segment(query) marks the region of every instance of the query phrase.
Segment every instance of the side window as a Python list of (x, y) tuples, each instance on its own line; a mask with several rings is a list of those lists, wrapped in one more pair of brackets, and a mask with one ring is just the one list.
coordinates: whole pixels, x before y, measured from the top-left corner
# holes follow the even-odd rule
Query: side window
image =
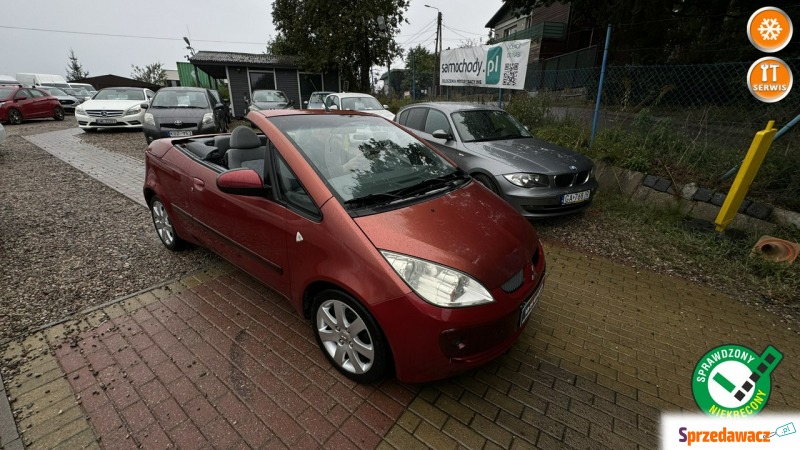
[(328, 96), (327, 98), (326, 96), (325, 103), (326, 107), (330, 107), (333, 103), (333, 96)]
[(276, 151), (276, 173), (278, 187), (282, 196), (290, 206), (312, 216), (317, 217), (321, 215), (319, 210), (309, 195), (281, 156)]
[(31, 95), (29, 94), (27, 89), (20, 89), (16, 94), (14, 98), (17, 99), (27, 99), (31, 97)]
[(155, 94), (153, 91), (149, 90), (145, 90), (146, 99), (148, 100), (152, 100), (155, 95)]
[(445, 115), (441, 112), (436, 110), (430, 109), (428, 112), (427, 119), (426, 119), (424, 131), (429, 134), (432, 134), (434, 131), (441, 130), (449, 134), (451, 131), (448, 121)]
[(44, 93), (36, 89), (29, 89), (28, 91), (31, 95), (31, 96), (35, 98), (40, 97), (44, 97), (45, 95)]
[(408, 116), (408, 110), (406, 110), (402, 112), (401, 113), (398, 117), (398, 118), (397, 122), (402, 125), (404, 125), (406, 124), (406, 120)]
[(424, 130), (424, 126), (426, 117), (428, 110), (427, 108), (413, 108), (408, 111), (408, 115), (406, 125), (410, 128), (421, 131)]
[(335, 96), (333, 98), (333, 103), (338, 107), (336, 108), (342, 109), (342, 106), (341, 106), (339, 97)]

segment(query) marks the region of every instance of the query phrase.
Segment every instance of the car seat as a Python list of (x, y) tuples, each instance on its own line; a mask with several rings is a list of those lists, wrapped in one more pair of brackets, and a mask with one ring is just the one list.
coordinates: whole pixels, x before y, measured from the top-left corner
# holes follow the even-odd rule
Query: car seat
[(255, 170), (268, 185), (270, 183), (265, 178), (264, 165), (266, 157), (266, 146), (262, 145), (260, 138), (252, 129), (244, 126), (238, 126), (232, 133), (230, 139), (230, 149), (225, 153), (224, 158), (229, 169), (244, 168), (249, 168)]

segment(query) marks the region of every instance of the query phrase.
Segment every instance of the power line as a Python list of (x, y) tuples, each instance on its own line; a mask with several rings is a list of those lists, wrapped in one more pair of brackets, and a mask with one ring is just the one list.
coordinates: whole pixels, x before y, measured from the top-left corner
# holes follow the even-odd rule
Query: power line
[(397, 43), (400, 45), (406, 45), (410, 43), (419, 35), (427, 31), (429, 31), (431, 26), (434, 26), (436, 21), (435, 20), (430, 23), (424, 28), (410, 37), (405, 41), (401, 43)]
[(408, 35), (399, 34), (397, 37), (404, 37), (408, 36), (409, 37), (413, 37), (421, 33), (431, 25), (435, 23), (437, 19), (433, 19), (433, 20), (421, 28), (421, 30), (415, 33)]
[[(182, 41), (183, 37), (167, 37), (151, 36), (131, 35), (104, 33), (84, 32), (78, 31), (62, 30), (35, 28), (0, 25), (0, 28), (5, 29), (59, 33), (96, 36), (111, 37), (132, 38), (143, 39), (177, 41)], [(192, 39), (192, 42), (226, 43), (233, 44), (241, 44), (266, 45), (266, 42), (225, 41), (216, 40)]]
[(484, 33), (476, 33), (463, 30), (457, 29), (443, 25), (444, 27), (449, 29), (452, 31), (457, 31), (469, 34), (471, 34), (479, 36), (485, 36), (488, 34)]

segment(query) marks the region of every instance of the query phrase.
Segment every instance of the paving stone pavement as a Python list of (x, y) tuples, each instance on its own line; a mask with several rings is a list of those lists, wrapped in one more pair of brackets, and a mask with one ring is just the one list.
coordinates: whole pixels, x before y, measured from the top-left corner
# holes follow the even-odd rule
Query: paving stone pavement
[[(379, 448), (656, 448), (660, 411), (697, 410), (690, 391), (693, 366), (706, 351), (721, 344), (736, 343), (760, 351), (770, 343), (784, 353), (784, 359), (772, 374), (773, 386), (767, 410), (779, 411), (800, 406), (800, 336), (769, 313), (751, 308), (719, 292), (678, 279), (617, 264), (605, 258), (581, 254), (547, 242), (548, 276), (546, 289), (522, 337), (508, 354), (481, 368), (452, 379), (424, 385), (404, 385), (390, 379), (371, 385), (355, 385), (331, 368), (317, 347), (309, 324), (296, 316), (287, 301), (233, 267), (220, 265), (112, 304), (0, 347), (1, 363), (17, 370), (4, 381), (20, 437), (16, 442), (31, 448), (239, 448), (306, 447)], [(2, 449), (11, 448), (1, 436)]]

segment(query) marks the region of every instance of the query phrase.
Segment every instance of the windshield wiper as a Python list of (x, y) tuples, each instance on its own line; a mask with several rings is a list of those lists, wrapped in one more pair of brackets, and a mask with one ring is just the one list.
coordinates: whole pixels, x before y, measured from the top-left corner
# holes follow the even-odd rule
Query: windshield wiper
[(437, 177), (424, 180), (414, 185), (392, 191), (392, 193), (404, 197), (406, 197), (428, 192), (451, 185), (455, 181), (465, 179), (465, 175), (459, 170), (440, 177)]
[(351, 199), (344, 201), (343, 204), (347, 206), (364, 207), (371, 206), (379, 204), (386, 203), (402, 198), (401, 196), (394, 193), (372, 193), (364, 196)]

